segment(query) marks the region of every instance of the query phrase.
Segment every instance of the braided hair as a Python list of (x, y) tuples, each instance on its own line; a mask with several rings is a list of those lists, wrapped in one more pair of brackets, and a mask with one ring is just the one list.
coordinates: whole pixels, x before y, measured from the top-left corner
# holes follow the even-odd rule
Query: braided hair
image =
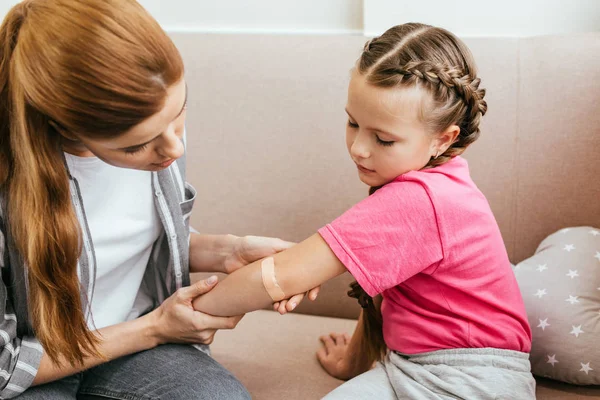
[[(416, 87), (424, 90), (429, 96), (424, 96), (422, 110), (420, 116), (428, 131), (434, 134), (442, 132), (452, 125), (456, 125), (461, 129), (454, 142), (439, 156), (431, 158), (425, 168), (436, 167), (463, 153), (480, 135), (480, 123), (487, 110), (487, 104), (484, 99), (485, 89), (481, 88), (474, 61), (471, 53), (464, 43), (447, 30), (418, 23), (408, 23), (392, 27), (380, 36), (369, 40), (365, 45), (361, 56), (357, 63), (358, 72), (372, 85), (385, 88)], [(380, 311), (373, 307), (373, 302), (366, 299), (368, 296), (355, 281), (351, 286), (349, 295), (358, 299), (364, 310), (363, 325), (366, 339), (362, 345), (364, 351), (380, 360), (386, 354), (386, 346), (383, 337)], [(372, 187), (368, 194), (372, 194), (380, 187)]]

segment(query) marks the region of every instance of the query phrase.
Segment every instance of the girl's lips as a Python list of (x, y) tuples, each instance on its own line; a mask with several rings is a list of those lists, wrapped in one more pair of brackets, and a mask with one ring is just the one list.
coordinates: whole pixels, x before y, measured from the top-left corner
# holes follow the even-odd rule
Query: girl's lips
[(372, 173), (376, 171), (372, 170), (371, 170), (364, 167), (358, 164), (356, 164), (358, 169), (360, 169), (358, 170), (364, 173)]

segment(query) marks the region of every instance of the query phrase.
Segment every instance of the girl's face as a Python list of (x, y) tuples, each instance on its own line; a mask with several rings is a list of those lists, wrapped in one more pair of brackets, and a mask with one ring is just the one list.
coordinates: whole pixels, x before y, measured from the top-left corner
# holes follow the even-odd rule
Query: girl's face
[(357, 167), (359, 177), (363, 183), (375, 187), (389, 183), (397, 177), (409, 171), (422, 169), (437, 152), (446, 148), (441, 146), (436, 136), (428, 132), (419, 117), (422, 107), (423, 92), (416, 87), (410, 88), (381, 88), (367, 83), (366, 78), (354, 70), (349, 84), (347, 106), (348, 121), (346, 129), (346, 141), (348, 150)]
[(96, 156), (108, 164), (118, 167), (140, 170), (155, 171), (162, 170), (184, 154), (183, 139), (185, 120), (187, 96), (185, 81), (182, 79), (167, 90), (167, 97), (162, 110), (143, 121), (118, 137), (109, 139), (101, 139), (77, 138), (77, 142), (66, 141), (63, 147), (66, 152), (82, 157)]

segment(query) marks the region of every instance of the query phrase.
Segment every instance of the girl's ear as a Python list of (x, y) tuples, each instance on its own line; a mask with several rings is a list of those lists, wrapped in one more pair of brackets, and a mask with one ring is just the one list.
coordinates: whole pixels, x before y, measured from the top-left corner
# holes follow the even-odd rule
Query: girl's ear
[(433, 142), (433, 148), (434, 146), (432, 157), (436, 158), (436, 156), (444, 153), (456, 140), (460, 132), (460, 127), (454, 124), (450, 126), (445, 130), (439, 134), (437, 138)]

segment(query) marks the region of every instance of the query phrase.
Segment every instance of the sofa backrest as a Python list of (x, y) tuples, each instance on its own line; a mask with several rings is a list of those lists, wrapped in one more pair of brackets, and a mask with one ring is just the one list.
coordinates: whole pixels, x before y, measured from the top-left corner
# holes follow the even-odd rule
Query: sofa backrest
[[(184, 33), (171, 35), (184, 56), (189, 90), (188, 113), (188, 179), (199, 191), (191, 224), (200, 232), (269, 235), (299, 242), (366, 196), (367, 189), (359, 180), (345, 149), (344, 135), (346, 118), (344, 108), (350, 69), (359, 55), (366, 39), (362, 36), (193, 34)], [(488, 199), (498, 222), (511, 260), (517, 262), (531, 255), (544, 237), (556, 230), (568, 226), (585, 225), (600, 226), (600, 34), (525, 38), (471, 38), (465, 40), (475, 56), (490, 110), (483, 120), (481, 138), (465, 152), (473, 178)], [(326, 284), (317, 304), (302, 304), (300, 312), (355, 318), (359, 310), (354, 301), (345, 297), (350, 276), (344, 276)]]

